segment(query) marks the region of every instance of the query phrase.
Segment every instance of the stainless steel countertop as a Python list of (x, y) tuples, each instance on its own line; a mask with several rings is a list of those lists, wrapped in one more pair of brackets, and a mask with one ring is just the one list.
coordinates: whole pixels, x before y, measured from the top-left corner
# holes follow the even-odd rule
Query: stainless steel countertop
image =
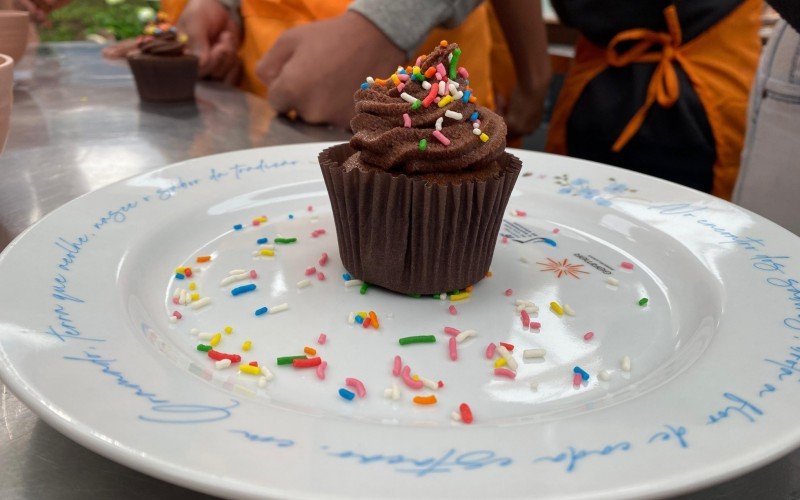
[[(346, 139), (349, 135), (345, 131), (296, 123), (276, 117), (266, 100), (213, 82), (198, 85), (196, 103), (154, 106), (140, 103), (126, 63), (102, 60), (99, 46), (87, 43), (48, 44), (30, 51), (17, 70), (11, 128), (5, 152), (0, 157), (0, 250), (18, 234), (52, 210), (81, 195), (113, 182), (185, 159), (239, 149), (281, 144)], [(0, 499), (100, 498), (200, 498), (204, 495), (143, 475), (85, 449), (45, 424), (0, 382)], [(681, 498), (685, 500), (720, 498), (800, 499), (800, 449), (784, 458), (742, 477)]]

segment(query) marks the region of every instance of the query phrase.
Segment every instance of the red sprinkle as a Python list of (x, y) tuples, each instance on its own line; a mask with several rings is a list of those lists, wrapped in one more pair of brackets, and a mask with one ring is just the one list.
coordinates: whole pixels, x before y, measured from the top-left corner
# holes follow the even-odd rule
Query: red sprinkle
[(583, 337), (585, 341), (589, 341), (594, 337), (594, 333), (590, 331), (585, 334), (584, 335)]
[(577, 387), (581, 385), (582, 383), (582, 377), (580, 373), (575, 373), (573, 377), (573, 385)]
[(462, 403), (459, 407), (460, 412), (462, 421), (466, 424), (471, 424), (473, 421), (473, 415), (471, 409), (468, 404)]
[(372, 318), (368, 317), (364, 319), (362, 323), (363, 328), (368, 328), (371, 323), (371, 319)]
[(173, 304), (177, 305), (178, 303), (179, 305), (179, 297), (173, 297), (172, 300)]
[(539, 322), (531, 322), (530, 327), (533, 330), (539, 330), (541, 327), (541, 323)]
[(452, 315), (456, 315), (457, 314), (457, 310), (455, 306), (454, 305), (450, 305), (448, 309), (450, 314)]
[(524, 309), (520, 311), (520, 313), (522, 324), (524, 328), (528, 328), (530, 325), (530, 317), (528, 313)]
[(628, 270), (632, 270), (634, 267), (635, 266), (631, 263), (626, 261), (624, 261), (619, 265), (623, 268)]
[(444, 329), (444, 333), (448, 334), (449, 335), (457, 335), (462, 332), (461, 331), (455, 328), (447, 326), (445, 326)]
[(504, 236), (501, 238), (501, 242), (504, 244), (507, 244), (508, 242), (508, 238)]
[(191, 268), (187, 267), (184, 270), (184, 274), (187, 278), (192, 276), (192, 272)]
[(327, 264), (329, 257), (327, 253), (325, 252), (323, 252), (321, 257), (319, 261), (319, 265), (321, 266), (325, 266)]
[(491, 343), (487, 346), (485, 354), (487, 359), (492, 359), (495, 353), (496, 347), (495, 343)]
[(249, 273), (250, 278), (252, 279), (256, 279), (258, 276), (256, 271), (255, 270), (251, 270)]
[(559, 233), (560, 231), (560, 229), (559, 228), (555, 228), (551, 231), (555, 234)]
[(515, 372), (507, 368), (495, 368), (493, 373), (497, 376), (500, 376), (512, 379), (515, 379), (516, 376)]
[(259, 219), (253, 219), (252, 224), (254, 226), (259, 226), (260, 224), (261, 223)]
[(295, 368), (305, 368), (312, 367), (320, 365), (321, 361), (321, 357), (314, 357), (310, 358), (305, 358), (307, 359), (299, 358), (293, 359), (292, 363)]
[(248, 363), (250, 366), (257, 367), (259, 366), (257, 361), (252, 361)]
[(182, 315), (179, 311), (175, 311), (171, 314), (178, 319), (182, 319)]
[(510, 352), (514, 350), (514, 345), (507, 343), (503, 342), (499, 342), (499, 344), (503, 346)]
[(506, 296), (511, 296), (513, 294), (513, 290), (509, 288), (510, 289), (505, 290), (505, 292), (504, 292)]
[(308, 276), (315, 274), (317, 272), (315, 267), (311, 266), (309, 267), (307, 267), (305, 271), (305, 275)]
[(230, 354), (224, 353), (211, 349), (207, 354), (209, 358), (216, 360), (229, 359), (233, 363), (237, 363), (241, 361), (241, 356), (237, 354)]
[(525, 217), (527, 215), (525, 211), (520, 210), (516, 210), (516, 215), (520, 217)]
[(322, 272), (318, 272), (317, 275), (317, 279), (321, 281), (324, 281), (325, 279), (325, 274)]
[(311, 205), (310, 205), (307, 207), (307, 211), (310, 212), (314, 211), (313, 210), (313, 206)]
[(444, 386), (444, 385), (443, 381), (439, 380), (437, 384), (439, 388), (443, 388)]
[(322, 333), (321, 333), (318, 338), (317, 342), (321, 345), (324, 345), (326, 342), (327, 337), (326, 334)]

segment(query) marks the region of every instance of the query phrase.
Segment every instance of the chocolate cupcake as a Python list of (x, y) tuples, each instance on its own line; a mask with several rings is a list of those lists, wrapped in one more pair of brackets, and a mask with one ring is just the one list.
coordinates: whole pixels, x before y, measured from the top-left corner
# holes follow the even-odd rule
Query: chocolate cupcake
[(177, 29), (160, 17), (156, 22), (149, 23), (144, 30), (144, 35), (139, 38), (136, 52), (128, 56), (128, 61), (134, 76), (140, 97), (143, 101), (166, 102), (189, 101), (194, 99), (194, 88), (198, 75), (198, 57), (187, 54), (186, 37), (177, 33)]
[(400, 293), (433, 294), (464, 288), (481, 280), (489, 269), (503, 214), (521, 166), (517, 158), (505, 152), (506, 127), (501, 117), (484, 107), (478, 106), (470, 88), (466, 69), (458, 67), (460, 51), (457, 45), (443, 42), (429, 55), (418, 59), (414, 67), (400, 68), (386, 80), (368, 78), (355, 95), (357, 113), (351, 123), (355, 135), (349, 143), (328, 148), (319, 155), (320, 165), (332, 205), (342, 263), (353, 277)]

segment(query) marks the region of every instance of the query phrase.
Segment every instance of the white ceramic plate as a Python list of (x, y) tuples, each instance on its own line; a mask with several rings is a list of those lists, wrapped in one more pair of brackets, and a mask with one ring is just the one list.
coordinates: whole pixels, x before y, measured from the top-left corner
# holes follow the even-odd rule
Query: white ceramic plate
[[(329, 203), (315, 158), (325, 143), (244, 151), (193, 160), (121, 182), (79, 198), (44, 218), (7, 248), (0, 259), (0, 374), (13, 391), (47, 422), (85, 446), (133, 468), (197, 490), (231, 497), (468, 497), (613, 498), (670, 494), (707, 485), (768, 462), (800, 444), (800, 265), (800, 240), (772, 223), (723, 201), (659, 180), (587, 162), (516, 150), (525, 164), (507, 211), (526, 211), (526, 216), (507, 216), (489, 277), (476, 284), (470, 299), (454, 303), (458, 315), (448, 313), (451, 302), (344, 287)], [(216, 348), (268, 366), (275, 378), (262, 389), (254, 376), (216, 369), (189, 330), (220, 331), (228, 324), (235, 329)], [(444, 383), (433, 406), (412, 404), (414, 392), (401, 383), (400, 400), (384, 399), (396, 353), (420, 375)], [(485, 346), (501, 341), (513, 344), (519, 367), (515, 381), (495, 376)], [(275, 366), (276, 356), (302, 354), (304, 346), (315, 347), (328, 364), (324, 382), (311, 371)], [(256, 292), (234, 297), (218, 282), (233, 268), (257, 269)], [(212, 305), (198, 310), (172, 304), (171, 291), (192, 281)], [(259, 238), (279, 235), (298, 237), (297, 244), (277, 246), (275, 258), (252, 257)], [(538, 334), (522, 327), (514, 300), (528, 299), (540, 305)], [(458, 361), (450, 361), (444, 326), (478, 331), (478, 335), (458, 345)], [(379, 330), (348, 324), (349, 311), (374, 310), (381, 319)], [(348, 376), (366, 383), (367, 397), (346, 401), (338, 394)], [(398, 337), (434, 333), (438, 342), (399, 347)], [(450, 417), (463, 401), (470, 404), (476, 421), (468, 426)], [(311, 264), (327, 275), (301, 290), (296, 285)], [(577, 315), (558, 317), (547, 308), (551, 300), (570, 305)], [(289, 303), (289, 311), (255, 317), (257, 307)], [(522, 361), (522, 349), (546, 348), (545, 360)], [(175, 280), (174, 268), (189, 263), (196, 271), (190, 280)], [(572, 382), (576, 364), (589, 372), (590, 379), (576, 388)], [(270, 221), (255, 228), (250, 221), (264, 213)], [(202, 254), (214, 255), (210, 264), (193, 263)], [(631, 372), (619, 369), (624, 355), (631, 359)], [(325, 267), (316, 264), (323, 251), (331, 256)], [(168, 317), (177, 308), (184, 315), (173, 324)], [(598, 381), (599, 371), (608, 370), (610, 381)], [(249, 353), (240, 349), (245, 339), (253, 342)], [(327, 344), (315, 343), (324, 331)], [(320, 227), (326, 235), (310, 237)]]

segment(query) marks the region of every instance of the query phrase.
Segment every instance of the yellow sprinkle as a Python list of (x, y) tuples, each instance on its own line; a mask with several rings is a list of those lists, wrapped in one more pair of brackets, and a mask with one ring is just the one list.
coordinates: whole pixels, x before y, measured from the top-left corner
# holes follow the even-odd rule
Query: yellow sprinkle
[(561, 316), (565, 313), (561, 305), (554, 301), (550, 303), (550, 308), (556, 315)]
[(268, 219), (267, 217), (262, 215), (259, 219), (260, 222), (263, 223), (268, 221)]
[(481, 133), (479, 137), (481, 141), (485, 143), (486, 142), (489, 140), (489, 136), (487, 134), (483, 133)]
[(193, 292), (191, 295), (191, 299), (192, 301), (196, 301), (200, 299), (200, 294), (197, 292)]
[(190, 282), (189, 286), (189, 290), (193, 290), (192, 291), (196, 290), (197, 286), (198, 285), (194, 282)]
[(451, 302), (452, 301), (458, 301), (466, 299), (470, 297), (470, 293), (466, 292), (461, 292), (463, 293), (454, 294), (449, 297)]
[(440, 99), (440, 100), (437, 104), (439, 108), (441, 108), (453, 101), (453, 99), (451, 95), (447, 95)]
[(499, 358), (497, 358), (494, 364), (495, 369), (496, 368), (499, 368), (505, 366), (507, 363), (505, 359), (501, 357)]
[(304, 353), (308, 355), (312, 356), (316, 355), (316, 351), (314, 348), (307, 346), (304, 349)]
[(421, 68), (418, 66), (413, 66), (412, 73), (415, 74), (420, 74), (421, 72)]
[(240, 365), (239, 368), (240, 372), (252, 375), (260, 375), (261, 371), (260, 367), (247, 364), (243, 364), (245, 365)]
[(242, 344), (242, 350), (245, 351), (249, 351), (252, 345), (252, 343), (249, 339)]
[(270, 257), (275, 255), (274, 251), (270, 249), (262, 249), (258, 252), (263, 256), (270, 256)]
[(391, 77), (390, 77), (395, 86), (399, 85), (401, 83), (397, 74), (392, 74)]
[(418, 374), (413, 374), (412, 377), (413, 380), (418, 381), (419, 379), (419, 378)]
[(179, 273), (184, 274), (186, 269), (188, 268), (184, 267), (177, 267), (175, 270), (176, 273)]
[(227, 334), (231, 334), (233, 332), (233, 328), (230, 326), (225, 326), (224, 328), (224, 332)]
[(184, 44), (188, 41), (188, 35), (185, 33), (180, 33), (178, 36), (178, 42)]
[(487, 271), (486, 276), (487, 277), (492, 277), (492, 273), (491, 271)]
[(222, 337), (220, 333), (218, 331), (212, 338), (209, 342), (211, 346), (217, 346), (220, 342)]

